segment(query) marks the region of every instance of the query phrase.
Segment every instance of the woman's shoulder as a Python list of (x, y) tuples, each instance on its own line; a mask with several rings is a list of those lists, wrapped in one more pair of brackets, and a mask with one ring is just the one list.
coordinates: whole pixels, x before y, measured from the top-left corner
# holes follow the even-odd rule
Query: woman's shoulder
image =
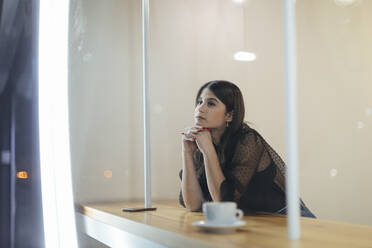
[(243, 123), (241, 127), (239, 128), (238, 133), (238, 140), (241, 145), (247, 145), (252, 143), (261, 143), (261, 136), (254, 128), (250, 127), (247, 123)]
[[(262, 152), (264, 148), (262, 141), (259, 134), (255, 129), (251, 128), (248, 124), (244, 123), (241, 127), (238, 132), (238, 136), (237, 143), (234, 150), (234, 155), (232, 161), (236, 163), (240, 163), (244, 161), (250, 160), (254, 158), (259, 157)], [(245, 163), (246, 162), (243, 163), (247, 165), (251, 163)]]

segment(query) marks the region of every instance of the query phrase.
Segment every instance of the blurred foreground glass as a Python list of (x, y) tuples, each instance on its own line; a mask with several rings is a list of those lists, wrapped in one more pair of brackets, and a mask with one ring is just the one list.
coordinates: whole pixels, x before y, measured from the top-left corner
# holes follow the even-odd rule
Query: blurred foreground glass
[(69, 123), (68, 108), (68, 66), (67, 56), (68, 46), (68, 23), (69, 1), (53, 0), (55, 1), (41, 0), (40, 5), (39, 36), (39, 114), (40, 158), (41, 178), (45, 241), (45, 247), (77, 247), (76, 232), (72, 191), (70, 157)]
[[(181, 168), (181, 133), (186, 126), (193, 126), (194, 100), (197, 91), (202, 84), (213, 79), (225, 79), (236, 83), (243, 92), (246, 108), (246, 120), (263, 135), (285, 160), (285, 147), (283, 9), (281, 1), (259, 0), (233, 1), (181, 1), (162, 0), (150, 2), (149, 78), (151, 134), (152, 200), (168, 199), (177, 200), (180, 187), (178, 173)], [(371, 37), (368, 27), (372, 21), (368, 14), (372, 9), (370, 1), (353, 1), (348, 4), (344, 1), (310, 1), (296, 1), (298, 54), (299, 110), (299, 152), (300, 193), (307, 205), (320, 218), (364, 224), (372, 224), (372, 217), (368, 209), (372, 206), (368, 196), (371, 192), (368, 182), (370, 154), (367, 149), (372, 138), (369, 131), (372, 112), (370, 75)], [(143, 199), (143, 152), (141, 62), (141, 1), (129, 0), (92, 1), (72, 0), (70, 13), (69, 90), (72, 166), (75, 199), (79, 202)], [(233, 55), (240, 51), (255, 55), (244, 61), (235, 60)]]
[(316, 1), (297, 1), (298, 78), (299, 82), (299, 112), (300, 140), (299, 147), (301, 151), (300, 161), (301, 167), (300, 175), (301, 187), (304, 197), (309, 200), (310, 205), (320, 218), (362, 224), (372, 225), (372, 214), (370, 210), (372, 206), (370, 181), (372, 154), (370, 150), (372, 139), (372, 82), (372, 34), (370, 30), (372, 5), (372, 1), (352, 0), (335, 0), (323, 1)]

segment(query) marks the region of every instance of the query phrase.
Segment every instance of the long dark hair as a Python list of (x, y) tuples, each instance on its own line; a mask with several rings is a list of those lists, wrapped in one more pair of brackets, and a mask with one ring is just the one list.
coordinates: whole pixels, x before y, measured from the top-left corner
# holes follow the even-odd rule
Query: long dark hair
[[(247, 124), (244, 123), (244, 119), (245, 111), (244, 102), (242, 94), (239, 88), (233, 83), (228, 81), (220, 80), (215, 80), (206, 83), (200, 88), (197, 94), (195, 102), (195, 106), (197, 106), (199, 97), (204, 89), (206, 88), (212, 91), (215, 96), (223, 103), (225, 104), (227, 113), (232, 112), (233, 117), (229, 125), (225, 130), (221, 137), (220, 142), (216, 148), (216, 150), (218, 157), (228, 163), (232, 160), (234, 148), (235, 148), (238, 141), (241, 133), (244, 129), (249, 128)], [(197, 160), (202, 160), (202, 154), (199, 151), (196, 155)], [(224, 164), (220, 166), (225, 167)]]

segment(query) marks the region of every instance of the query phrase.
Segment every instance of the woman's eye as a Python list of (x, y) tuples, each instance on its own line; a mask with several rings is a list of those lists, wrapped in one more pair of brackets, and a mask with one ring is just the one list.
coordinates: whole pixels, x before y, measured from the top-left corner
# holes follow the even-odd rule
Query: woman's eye
[(214, 106), (216, 105), (212, 102), (208, 102), (208, 106)]
[(197, 103), (199, 104), (197, 105), (199, 105), (203, 102), (199, 100)]

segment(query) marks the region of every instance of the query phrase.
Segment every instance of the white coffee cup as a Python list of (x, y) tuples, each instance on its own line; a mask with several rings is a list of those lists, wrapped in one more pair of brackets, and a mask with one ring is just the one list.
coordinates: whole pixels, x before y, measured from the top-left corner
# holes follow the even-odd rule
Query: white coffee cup
[(234, 202), (206, 202), (204, 203), (203, 204), (203, 213), (206, 219), (206, 222), (213, 224), (232, 224), (239, 220), (243, 217), (244, 214), (242, 210), (238, 209), (237, 208), (237, 204)]

